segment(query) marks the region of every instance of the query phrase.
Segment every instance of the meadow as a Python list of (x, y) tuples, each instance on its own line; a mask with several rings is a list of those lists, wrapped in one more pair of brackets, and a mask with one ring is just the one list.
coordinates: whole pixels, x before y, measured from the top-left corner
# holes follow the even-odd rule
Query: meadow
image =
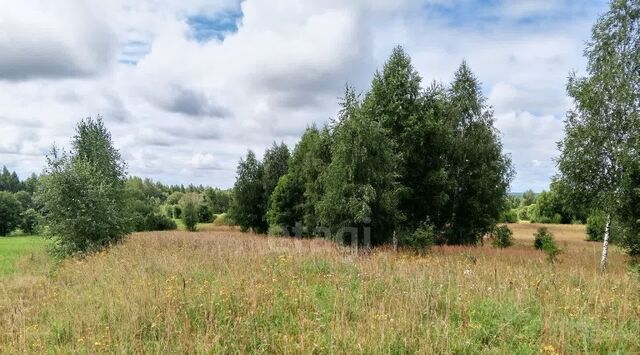
[(42, 257), (42, 251), (47, 242), (45, 239), (35, 236), (15, 236), (9, 237), (0, 238), (0, 277), (14, 273), (19, 265), (17, 263), (27, 255), (27, 259), (33, 260), (36, 256)]
[(597, 272), (601, 245), (584, 241), (584, 226), (550, 225), (563, 252), (555, 265), (531, 245), (537, 224), (513, 224), (516, 245), (507, 249), (495, 249), (487, 243), (481, 247), (437, 247), (424, 256), (382, 248), (356, 255), (349, 249), (324, 240), (301, 240), (250, 235), (228, 227), (204, 226), (203, 231), (192, 233), (183, 231), (135, 233), (123, 243), (106, 251), (80, 259), (69, 259), (56, 265), (45, 254), (43, 241), (35, 236), (27, 240), (0, 237), (0, 254), (5, 255), (11, 243), (40, 246), (19, 247), (24, 251), (0, 277), (0, 353), (249, 353), (514, 353), (518, 354), (595, 353), (639, 353), (640, 349), (640, 276), (629, 269), (623, 252), (614, 248), (606, 276)]

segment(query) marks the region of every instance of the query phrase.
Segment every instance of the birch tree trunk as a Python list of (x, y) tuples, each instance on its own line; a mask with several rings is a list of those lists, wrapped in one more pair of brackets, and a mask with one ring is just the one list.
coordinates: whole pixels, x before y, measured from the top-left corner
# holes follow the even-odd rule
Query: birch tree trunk
[(611, 227), (611, 215), (610, 212), (607, 216), (604, 234), (603, 243), (602, 255), (600, 265), (600, 271), (604, 273), (606, 270), (607, 263), (608, 259), (608, 250), (609, 242)]

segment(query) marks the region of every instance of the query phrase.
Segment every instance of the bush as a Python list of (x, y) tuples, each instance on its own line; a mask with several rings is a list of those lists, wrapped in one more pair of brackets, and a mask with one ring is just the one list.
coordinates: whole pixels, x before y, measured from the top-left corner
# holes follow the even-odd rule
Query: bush
[(177, 219), (182, 218), (182, 210), (181, 206), (177, 205), (173, 205), (172, 208), (172, 217)]
[(517, 223), (518, 221), (518, 213), (517, 209), (510, 209), (507, 211), (503, 211), (499, 219), (500, 223)]
[(549, 261), (554, 262), (561, 251), (557, 246), (552, 233), (548, 231), (547, 227), (540, 227), (537, 232), (534, 236), (534, 246), (536, 249), (544, 251), (548, 255)]
[(214, 217), (213, 225), (217, 226), (230, 226), (234, 224), (233, 221), (230, 216), (226, 213), (222, 213)]
[(560, 214), (556, 214), (552, 217), (544, 216), (535, 216), (531, 218), (531, 222), (535, 223), (548, 224), (561, 224), (562, 222), (562, 217)]
[(177, 226), (176, 222), (167, 216), (163, 214), (159, 213), (153, 213), (146, 216), (145, 220), (146, 230), (155, 231), (176, 230)]
[(10, 192), (0, 191), (0, 236), (4, 236), (8, 234), (12, 231), (19, 226), (21, 219), (20, 220), (21, 207), (20, 203)]
[(285, 236), (285, 231), (281, 226), (275, 225), (270, 225), (269, 229), (268, 230), (268, 235), (273, 236)]
[(494, 247), (502, 248), (506, 248), (511, 246), (514, 244), (512, 231), (505, 225), (495, 227), (490, 234), (490, 238)]
[(542, 228), (538, 228), (537, 233), (534, 234), (534, 247), (539, 250), (544, 250), (545, 246), (547, 246), (555, 243), (552, 232), (551, 234), (546, 227), (540, 227)]
[(437, 234), (432, 224), (428, 222), (423, 222), (418, 228), (411, 233), (401, 233), (399, 239), (400, 245), (407, 247), (416, 251), (422, 252), (430, 249), (433, 245), (438, 244), (439, 239)]
[(587, 218), (587, 224), (586, 228), (587, 234), (587, 239), (585, 240), (592, 241), (602, 241), (604, 235), (606, 220), (606, 216), (601, 212), (596, 212), (592, 214)]
[(213, 214), (210, 207), (206, 204), (203, 203), (198, 206), (198, 221), (201, 223), (211, 223), (213, 219)]
[(186, 229), (190, 231), (195, 231), (197, 228), (197, 224), (199, 220), (199, 214), (198, 207), (202, 201), (202, 197), (196, 193), (187, 193), (182, 197), (181, 202), (182, 216), (182, 220), (185, 225)]
[(29, 208), (21, 213), (21, 223), (20, 227), (25, 234), (37, 234), (39, 228), (41, 216), (37, 211), (32, 208)]

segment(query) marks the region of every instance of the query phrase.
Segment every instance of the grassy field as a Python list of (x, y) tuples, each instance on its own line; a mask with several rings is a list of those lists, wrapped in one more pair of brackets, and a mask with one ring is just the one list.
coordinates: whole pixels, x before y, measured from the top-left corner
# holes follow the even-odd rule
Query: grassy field
[[(609, 273), (604, 276), (597, 273), (600, 245), (583, 241), (585, 232), (582, 226), (551, 226), (564, 252), (556, 265), (547, 262), (543, 253), (532, 248), (532, 235), (537, 225), (511, 225), (518, 242), (510, 249), (500, 250), (489, 247), (438, 247), (425, 257), (383, 249), (355, 256), (350, 250), (322, 240), (297, 240), (249, 235), (231, 229), (207, 227), (206, 231), (191, 233), (181, 231), (134, 234), (121, 245), (82, 260), (66, 260), (51, 274), (32, 266), (0, 278), (0, 353), (42, 352), (61, 353), (355, 353), (530, 353), (640, 353), (640, 277), (626, 268), (626, 258), (618, 249), (612, 251)], [(24, 256), (20, 262), (38, 265), (47, 261)]]
[(0, 277), (14, 273), (19, 266), (21, 259), (27, 256), (29, 260), (25, 260), (23, 264), (27, 264), (31, 260), (37, 258), (42, 259), (47, 257), (44, 254), (44, 250), (47, 242), (44, 238), (36, 236), (14, 236), (10, 237), (0, 237)]

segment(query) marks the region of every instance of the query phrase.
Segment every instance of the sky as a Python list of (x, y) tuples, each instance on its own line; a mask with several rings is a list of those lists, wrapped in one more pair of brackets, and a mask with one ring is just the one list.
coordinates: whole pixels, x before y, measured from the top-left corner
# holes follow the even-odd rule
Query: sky
[(466, 60), (480, 81), (495, 118), (506, 153), (510, 154), (517, 173), (510, 189), (515, 192), (547, 189), (552, 176), (556, 173), (557, 142), (562, 139), (564, 115), (572, 104), (564, 89), (570, 72), (584, 73), (586, 62), (582, 54), (593, 23), (608, 8), (605, 0), (397, 0), (302, 0), (116, 0), (106, 1), (56, 0), (0, 0), (0, 162), (23, 177), (42, 171), (51, 144), (67, 148), (78, 120), (101, 114), (127, 164), (129, 173), (172, 184), (191, 183), (224, 188), (233, 187), (237, 162), (250, 148), (259, 155), (276, 140), (294, 147), (304, 129), (312, 124), (321, 125), (336, 115), (345, 83), (355, 86), (358, 92), (367, 92), (373, 73), (382, 67), (394, 46), (401, 44), (410, 55), (426, 86), (433, 81), (448, 84), (461, 61)]

